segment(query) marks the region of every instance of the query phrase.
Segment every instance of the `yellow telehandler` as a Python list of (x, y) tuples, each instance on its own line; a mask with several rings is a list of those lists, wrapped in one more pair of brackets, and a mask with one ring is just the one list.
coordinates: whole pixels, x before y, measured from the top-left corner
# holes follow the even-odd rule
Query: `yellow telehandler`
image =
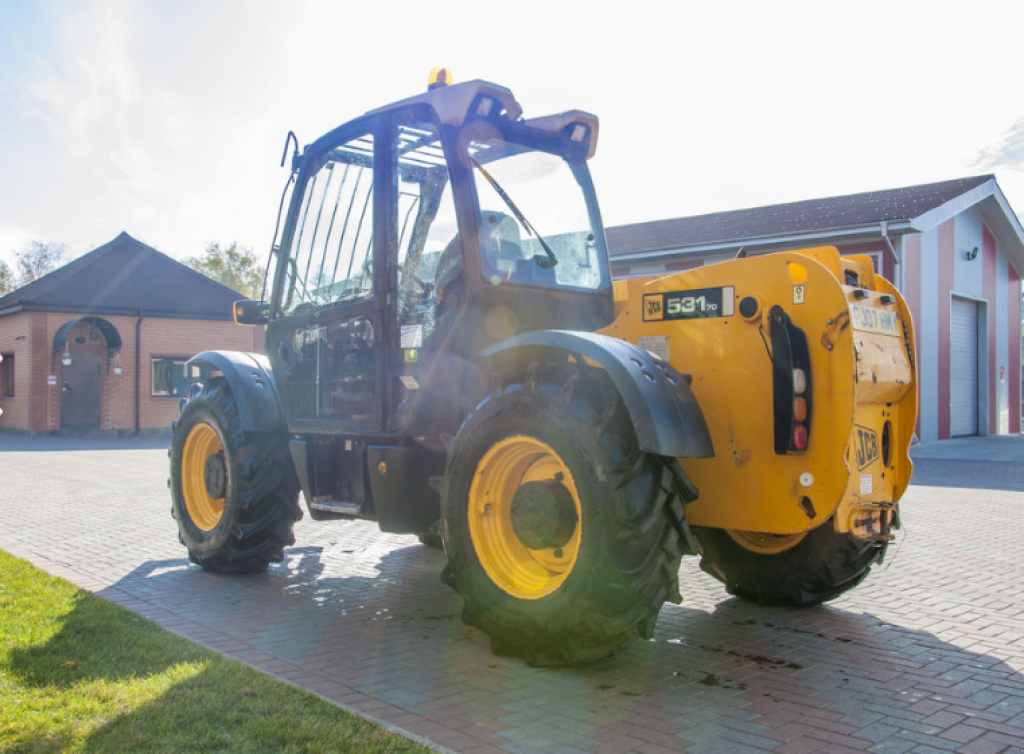
[(236, 322), (266, 325), (266, 355), (211, 350), (189, 361), (198, 377), (175, 425), (171, 453), (172, 511), (192, 561), (213, 572), (251, 572), (282, 559), (304, 507), (314, 519), (372, 519), (386, 532), (410, 533), (443, 547), (448, 560), (441, 577), (463, 596), (465, 621), (490, 635), (495, 652), (521, 655), (535, 665), (575, 665), (603, 657), (638, 636), (649, 637), (664, 601), (679, 602), (678, 571), (683, 554), (702, 556), (702, 567), (738, 596), (768, 604), (807, 605), (834, 598), (858, 583), (884, 555), (911, 472), (908, 450), (915, 422), (916, 384), (911, 320), (901, 295), (862, 258), (824, 247), (732, 261), (658, 278), (612, 282), (599, 208), (587, 164), (597, 145), (598, 119), (580, 110), (526, 119), (509, 89), (479, 80), (452, 85), (442, 68), (426, 92), (370, 112), (293, 153), (282, 228), (273, 246), (264, 300), (235, 303)]

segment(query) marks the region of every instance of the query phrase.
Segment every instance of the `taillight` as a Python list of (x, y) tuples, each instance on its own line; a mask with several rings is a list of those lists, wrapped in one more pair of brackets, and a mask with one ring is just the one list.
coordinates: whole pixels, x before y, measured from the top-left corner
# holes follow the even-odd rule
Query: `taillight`
[(798, 368), (794, 368), (793, 373), (793, 390), (796, 395), (801, 395), (806, 392), (807, 382), (806, 372), (802, 369)]
[(805, 422), (807, 418), (807, 406), (806, 399), (802, 396), (798, 396), (794, 398), (793, 405), (793, 418), (795, 422)]
[(779, 454), (805, 451), (808, 446), (811, 411), (811, 378), (807, 340), (805, 333), (796, 326), (781, 307), (773, 306), (770, 311), (770, 327), (773, 387), (775, 450)]

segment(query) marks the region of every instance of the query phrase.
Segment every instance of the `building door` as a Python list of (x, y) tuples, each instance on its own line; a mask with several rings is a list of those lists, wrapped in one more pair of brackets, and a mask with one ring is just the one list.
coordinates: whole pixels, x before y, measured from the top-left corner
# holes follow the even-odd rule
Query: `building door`
[(77, 350), (73, 352), (73, 360), (70, 365), (62, 366), (61, 416), (61, 430), (87, 430), (100, 429), (100, 394), (102, 359), (102, 353), (94, 350)]
[(977, 435), (979, 431), (978, 421), (979, 409), (978, 375), (979, 371), (978, 328), (978, 303), (953, 297), (951, 310), (950, 349), (950, 417), (951, 437)]

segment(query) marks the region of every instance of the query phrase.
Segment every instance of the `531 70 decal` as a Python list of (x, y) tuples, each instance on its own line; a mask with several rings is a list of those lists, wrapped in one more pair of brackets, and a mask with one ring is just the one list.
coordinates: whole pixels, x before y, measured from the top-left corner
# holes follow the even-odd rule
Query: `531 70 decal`
[(647, 294), (643, 295), (643, 321), (649, 321), (691, 319), (734, 316), (735, 296), (733, 285), (724, 287), (710, 288)]

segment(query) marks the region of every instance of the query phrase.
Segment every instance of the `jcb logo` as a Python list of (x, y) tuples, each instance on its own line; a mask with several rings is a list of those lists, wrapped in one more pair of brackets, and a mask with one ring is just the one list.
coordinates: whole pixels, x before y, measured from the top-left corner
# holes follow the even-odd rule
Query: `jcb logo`
[(879, 445), (877, 433), (873, 430), (856, 425), (856, 437), (855, 441), (858, 470), (862, 470), (879, 458)]
[(663, 294), (649, 294), (644, 296), (643, 301), (643, 319), (646, 321), (659, 320), (663, 319)]

